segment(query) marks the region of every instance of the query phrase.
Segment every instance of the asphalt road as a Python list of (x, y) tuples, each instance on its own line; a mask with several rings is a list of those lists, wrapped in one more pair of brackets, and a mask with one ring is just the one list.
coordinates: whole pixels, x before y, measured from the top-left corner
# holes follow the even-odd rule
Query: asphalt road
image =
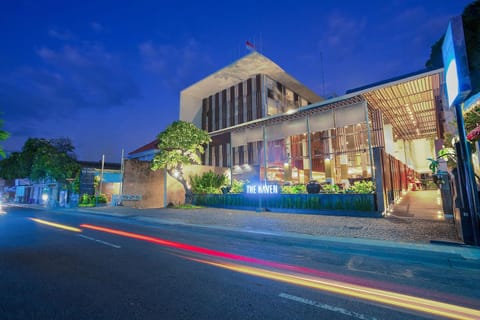
[(397, 319), (480, 318), (480, 261), (441, 251), (436, 252), (400, 247), (371, 245), (341, 241), (337, 242), (220, 230), (192, 226), (149, 224), (131, 219), (87, 215), (72, 211), (68, 213), (41, 211), (25, 208), (8, 207), (0, 217), (0, 319)]

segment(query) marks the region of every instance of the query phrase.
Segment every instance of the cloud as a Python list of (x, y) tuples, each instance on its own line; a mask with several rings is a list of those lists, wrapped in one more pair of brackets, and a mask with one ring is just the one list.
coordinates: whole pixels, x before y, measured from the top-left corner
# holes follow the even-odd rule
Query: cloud
[(42, 48), (38, 50), (38, 54), (49, 67), (63, 75), (65, 79), (72, 88), (77, 91), (87, 105), (94, 107), (101, 106), (109, 107), (122, 105), (131, 99), (139, 97), (139, 89), (132, 77), (123, 69), (121, 63), (110, 53), (105, 50), (102, 46), (94, 44), (89, 44), (82, 47), (74, 47), (66, 45), (61, 49), (56, 51), (48, 48)]
[(71, 40), (75, 38), (75, 35), (71, 32), (68, 30), (60, 31), (55, 28), (50, 28), (48, 31), (48, 35), (53, 38), (64, 41), (69, 40)]
[(114, 108), (125, 106), (127, 102), (140, 97), (140, 89), (128, 72), (123, 68), (121, 62), (113, 55), (97, 44), (86, 44), (77, 47), (66, 45), (56, 49), (48, 47), (41, 47), (36, 52), (42, 64), (32, 67), (23, 67), (15, 69), (9, 73), (0, 75), (0, 109), (5, 115), (5, 120), (26, 123), (31, 120), (40, 121), (52, 117), (53, 115), (67, 117), (75, 111)]
[(349, 17), (338, 12), (334, 12), (327, 17), (326, 22), (326, 28), (323, 34), (323, 39), (327, 47), (341, 54), (350, 54), (355, 47), (361, 42), (361, 36), (366, 28), (367, 22), (364, 17)]
[(94, 31), (99, 33), (104, 31), (104, 26), (97, 22), (93, 21), (91, 23), (90, 21), (90, 26)]
[(164, 85), (178, 92), (194, 82), (198, 80), (211, 70), (213, 63), (209, 55), (202, 51), (198, 42), (193, 39), (188, 39), (183, 45), (175, 46), (168, 44), (156, 44), (151, 41), (141, 43), (138, 48), (142, 61), (145, 70), (153, 74), (161, 77)]
[(60, 75), (41, 69), (23, 68), (11, 74), (7, 77), (0, 78), (0, 105), (3, 109), (7, 118), (14, 120), (28, 118), (46, 118), (53, 110), (58, 109), (58, 113), (71, 108), (74, 106), (72, 102), (75, 98), (80, 101), (79, 96), (75, 97), (75, 93), (68, 86)]

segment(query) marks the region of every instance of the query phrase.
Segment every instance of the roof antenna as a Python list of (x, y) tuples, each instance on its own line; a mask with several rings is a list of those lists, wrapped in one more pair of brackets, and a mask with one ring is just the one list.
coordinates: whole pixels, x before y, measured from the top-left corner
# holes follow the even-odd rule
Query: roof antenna
[(321, 72), (322, 90), (322, 95), (324, 99), (325, 97), (325, 80), (324, 69), (323, 58), (323, 54), (321, 50), (320, 52), (320, 62)]

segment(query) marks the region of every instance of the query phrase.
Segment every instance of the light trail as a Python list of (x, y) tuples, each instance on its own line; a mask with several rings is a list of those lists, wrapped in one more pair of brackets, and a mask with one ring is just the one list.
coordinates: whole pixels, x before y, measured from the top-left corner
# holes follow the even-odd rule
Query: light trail
[(418, 311), (448, 318), (462, 320), (476, 320), (480, 319), (480, 310), (477, 310), (469, 308), (417, 297), (351, 284), (346, 283), (333, 280), (301, 276), (302, 275), (295, 275), (229, 263), (209, 261), (201, 259), (191, 258), (186, 258), (194, 261), (250, 275), (302, 286), (342, 295), (403, 308), (404, 309)]
[(454, 319), (476, 320), (480, 319), (480, 310), (473, 309), (456, 305), (418, 297), (375, 288), (344, 281), (347, 277), (328, 273), (304, 267), (295, 266), (244, 256), (161, 239), (134, 233), (81, 223), (80, 227), (145, 241), (181, 250), (200, 254), (222, 259), (226, 259), (265, 266), (290, 272), (286, 273), (237, 264), (182, 256), (186, 259), (242, 273), (315, 289), (383, 304)]
[(82, 229), (77, 228), (61, 224), (50, 222), (48, 221), (35, 218), (28, 218), (31, 220), (35, 222), (53, 227), (62, 229), (74, 232), (82, 232)]
[(158, 238), (124, 231), (87, 224), (81, 224), (80, 227), (109, 233), (131, 238), (145, 241), (173, 248), (215, 257), (255, 264), (285, 270), (318, 276), (323, 276), (334, 277), (338, 279), (356, 281), (351, 278), (317, 270), (304, 267), (296, 266), (255, 258), (219, 251), (196, 246), (165, 240)]

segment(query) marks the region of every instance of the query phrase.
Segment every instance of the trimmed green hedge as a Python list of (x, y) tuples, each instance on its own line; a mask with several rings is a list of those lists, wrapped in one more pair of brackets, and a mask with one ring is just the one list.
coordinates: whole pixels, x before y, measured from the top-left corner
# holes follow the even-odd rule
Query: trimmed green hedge
[(211, 207), (234, 208), (252, 208), (287, 209), (322, 210), (339, 210), (362, 211), (375, 211), (375, 194), (282, 194), (265, 196), (241, 194), (215, 194), (203, 195), (195, 194), (192, 202), (196, 205)]

